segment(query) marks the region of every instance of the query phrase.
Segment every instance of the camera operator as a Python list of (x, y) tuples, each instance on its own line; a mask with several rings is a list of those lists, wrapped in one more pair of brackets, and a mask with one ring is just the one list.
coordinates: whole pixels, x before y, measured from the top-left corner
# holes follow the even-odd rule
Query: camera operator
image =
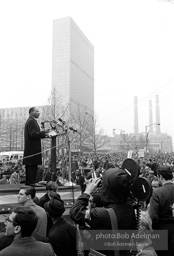
[[(112, 228), (111, 224), (110, 217), (106, 208), (113, 208), (117, 218), (118, 226), (118, 230), (131, 230), (136, 229), (136, 222), (134, 210), (132, 206), (128, 204), (129, 186), (129, 182), (127, 174), (124, 170), (117, 168), (107, 170), (103, 177), (101, 193), (101, 198), (104, 198), (103, 203), (103, 207), (89, 207), (89, 202), (93, 193), (96, 189), (101, 181), (99, 178), (95, 179), (91, 179), (87, 185), (85, 190), (83, 194), (79, 196), (75, 203), (72, 207), (70, 211), (70, 216), (74, 222), (82, 226), (85, 222), (92, 230), (110, 230), (111, 232)], [(113, 250), (107, 251), (101, 251), (104, 255), (111, 256), (115, 255)], [(130, 255), (130, 251), (120, 251), (120, 255)]]

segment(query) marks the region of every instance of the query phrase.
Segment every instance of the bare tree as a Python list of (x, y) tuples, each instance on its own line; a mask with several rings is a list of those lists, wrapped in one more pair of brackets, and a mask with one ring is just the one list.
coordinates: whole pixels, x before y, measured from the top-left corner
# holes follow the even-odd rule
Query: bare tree
[(92, 147), (93, 152), (96, 154), (97, 150), (98, 150), (104, 146), (108, 143), (110, 142), (110, 141), (109, 137), (105, 134), (104, 135), (104, 130), (102, 128), (98, 128), (97, 120), (91, 114), (87, 113), (86, 113), (88, 116), (88, 125), (87, 129), (88, 135), (88, 141)]
[(73, 140), (74, 145), (79, 148), (81, 156), (83, 153), (83, 148), (86, 146), (85, 143), (87, 141), (88, 137), (87, 127), (89, 127), (89, 121), (87, 117), (86, 112), (80, 105), (78, 105), (76, 111), (74, 108), (74, 110), (70, 117), (69, 122), (74, 129), (78, 131), (71, 134), (70, 135), (72, 142)]
[(68, 119), (69, 108), (69, 104), (64, 105), (62, 99), (61, 95), (57, 93), (56, 89), (54, 88), (51, 92), (51, 93), (48, 99), (48, 104), (45, 108), (42, 114), (43, 121), (44, 120), (53, 120), (57, 121), (59, 117)]

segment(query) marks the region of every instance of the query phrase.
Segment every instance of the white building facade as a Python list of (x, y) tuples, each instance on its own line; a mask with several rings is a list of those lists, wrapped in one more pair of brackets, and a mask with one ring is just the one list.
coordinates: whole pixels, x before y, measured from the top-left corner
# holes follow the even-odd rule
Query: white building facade
[(93, 46), (84, 34), (71, 18), (72, 17), (66, 17), (68, 18), (57, 19), (53, 21), (53, 37), (52, 70), (52, 90), (55, 90), (64, 105), (70, 105), (70, 112), (74, 110), (75, 107), (80, 107), (84, 109), (84, 110), (93, 114), (94, 110), (94, 48)]

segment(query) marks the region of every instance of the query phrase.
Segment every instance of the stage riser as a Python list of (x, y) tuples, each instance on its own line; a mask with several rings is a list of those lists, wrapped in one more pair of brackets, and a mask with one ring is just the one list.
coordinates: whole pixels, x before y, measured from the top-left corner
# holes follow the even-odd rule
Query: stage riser
[[(19, 206), (19, 204), (17, 203), (13, 203), (15, 204), (8, 204), (0, 205), (0, 214), (9, 214), (13, 208)], [(63, 200), (65, 205), (65, 213), (63, 214), (67, 215), (69, 214), (69, 211), (73, 204), (73, 200)], [(68, 214), (67, 213), (68, 211)]]

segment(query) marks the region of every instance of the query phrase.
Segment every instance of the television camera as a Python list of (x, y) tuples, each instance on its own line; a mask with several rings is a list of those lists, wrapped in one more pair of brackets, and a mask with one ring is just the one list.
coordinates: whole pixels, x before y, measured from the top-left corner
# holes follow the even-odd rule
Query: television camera
[[(137, 227), (135, 228), (139, 229), (140, 215), (140, 210), (142, 207), (143, 203), (149, 199), (152, 193), (152, 188), (150, 180), (144, 177), (140, 177), (140, 167), (138, 163), (134, 160), (130, 158), (128, 158), (124, 160), (120, 169), (122, 169), (127, 175), (129, 183), (129, 202), (134, 208), (136, 212)], [(100, 194), (101, 196), (102, 192), (102, 177), (100, 182), (96, 191), (96, 193)]]

